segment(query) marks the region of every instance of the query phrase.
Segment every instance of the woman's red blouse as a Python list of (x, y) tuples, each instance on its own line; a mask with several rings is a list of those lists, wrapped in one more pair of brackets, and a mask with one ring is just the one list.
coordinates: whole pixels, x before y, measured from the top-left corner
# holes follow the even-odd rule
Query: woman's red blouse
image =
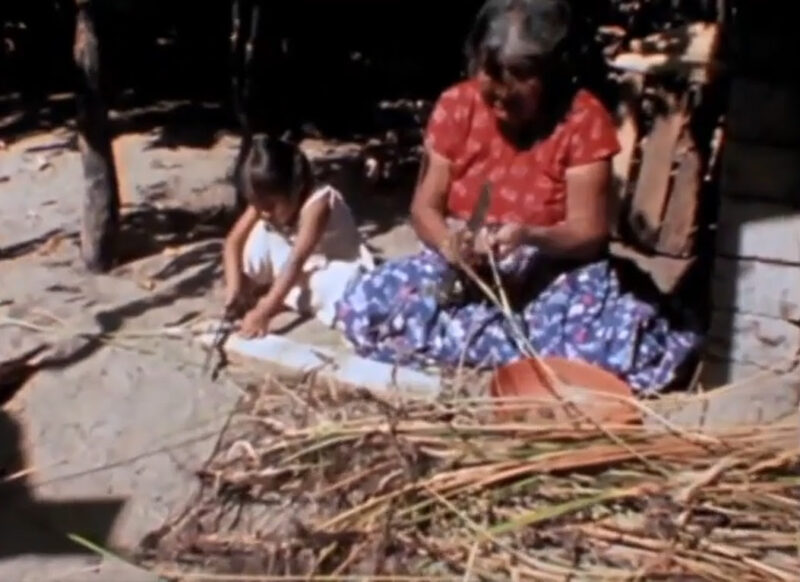
[(548, 226), (563, 221), (566, 216), (566, 172), (568, 168), (613, 157), (620, 149), (615, 126), (609, 113), (593, 94), (583, 90), (578, 91), (567, 114), (550, 135), (526, 150), (518, 150), (501, 135), (489, 107), (482, 98), (476, 81), (468, 80), (455, 85), (443, 93), (436, 104), (429, 120), (426, 133), (426, 145), (451, 162), (451, 181), (447, 204), (449, 213), (464, 220), (471, 214), (482, 186), (488, 180), (493, 185), (488, 220), (495, 223), (517, 223), (538, 226)]

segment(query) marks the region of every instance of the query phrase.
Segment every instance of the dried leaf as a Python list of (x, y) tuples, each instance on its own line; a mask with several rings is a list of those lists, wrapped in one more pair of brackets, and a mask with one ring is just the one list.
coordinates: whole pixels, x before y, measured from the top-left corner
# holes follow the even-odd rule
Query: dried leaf
[(52, 165), (46, 157), (39, 155), (36, 159), (36, 170), (41, 172), (52, 167)]
[(147, 291), (152, 291), (155, 289), (156, 285), (155, 281), (148, 277), (146, 278), (137, 279), (136, 284), (141, 288)]
[(42, 256), (47, 256), (52, 254), (57, 251), (66, 237), (63, 233), (57, 233), (52, 236), (39, 247), (37, 253)]
[(688, 477), (689, 483), (677, 491), (673, 495), (673, 499), (679, 503), (688, 504), (696, 495), (700, 489), (709, 485), (715, 481), (726, 471), (739, 463), (739, 459), (732, 457), (724, 457), (704, 472), (679, 475), (679, 481)]

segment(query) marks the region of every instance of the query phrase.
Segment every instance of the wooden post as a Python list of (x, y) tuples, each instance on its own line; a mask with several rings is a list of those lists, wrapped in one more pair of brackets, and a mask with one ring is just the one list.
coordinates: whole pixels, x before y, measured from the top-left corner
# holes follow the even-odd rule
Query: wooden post
[(118, 183), (114, 165), (107, 111), (102, 95), (100, 79), (100, 48), (95, 23), (94, 0), (76, 0), (77, 12), (74, 45), (74, 58), (78, 71), (79, 84), (77, 101), (79, 145), (86, 183), (86, 189), (82, 213), (81, 242), (82, 257), (87, 268), (93, 272), (104, 272), (112, 266), (119, 220)]
[[(232, 10), (231, 58), (233, 104), (235, 113), (242, 132), (242, 140), (232, 172), (236, 196), (236, 207), (241, 208), (247, 205), (240, 176), (242, 166), (251, 147), (253, 131), (250, 121), (251, 96), (253, 79), (254, 53), (260, 24), (261, 10), (260, 0), (234, 0)], [(246, 39), (243, 33), (245, 27), (248, 33)]]

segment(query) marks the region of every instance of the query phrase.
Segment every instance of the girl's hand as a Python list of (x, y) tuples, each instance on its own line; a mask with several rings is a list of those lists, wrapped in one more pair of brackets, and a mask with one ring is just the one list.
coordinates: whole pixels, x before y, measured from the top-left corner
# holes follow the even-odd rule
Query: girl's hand
[(226, 286), (224, 298), (224, 304), (226, 308), (230, 308), (236, 306), (239, 302), (241, 298), (242, 294), (242, 287), (240, 283), (234, 284), (229, 283)]
[(495, 252), (502, 258), (508, 255), (524, 244), (529, 240), (529, 229), (523, 225), (512, 223), (501, 226), (494, 234), (490, 235), (490, 243)]
[(268, 311), (257, 306), (245, 314), (242, 320), (239, 332), (241, 336), (247, 339), (259, 338), (264, 336), (268, 333), (271, 316)]

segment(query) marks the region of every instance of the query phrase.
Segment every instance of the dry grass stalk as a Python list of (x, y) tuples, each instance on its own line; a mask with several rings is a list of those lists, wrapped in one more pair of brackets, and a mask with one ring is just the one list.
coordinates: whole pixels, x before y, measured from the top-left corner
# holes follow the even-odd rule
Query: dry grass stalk
[[(711, 435), (653, 433), (640, 426), (553, 425), (545, 427), (491, 422), (486, 399), (450, 397), (439, 402), (407, 401), (390, 402), (363, 393), (294, 387), (292, 397), (275, 385), (251, 393), (242, 416), (231, 424), (225, 446), (201, 474), (206, 490), (193, 504), (193, 511), (154, 543), (147, 557), (179, 565), (182, 572), (230, 574), (262, 576), (250, 580), (344, 580), (348, 576), (392, 580), (562, 580), (569, 575), (582, 580), (640, 579), (787, 580), (800, 570), (797, 541), (800, 454), (795, 424), (742, 428)], [(625, 440), (627, 448), (607, 439), (608, 431)]]

